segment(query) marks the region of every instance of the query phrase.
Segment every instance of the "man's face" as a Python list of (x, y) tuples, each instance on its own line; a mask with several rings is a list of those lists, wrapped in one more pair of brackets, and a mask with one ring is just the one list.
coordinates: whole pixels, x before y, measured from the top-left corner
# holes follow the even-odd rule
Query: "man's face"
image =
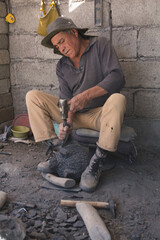
[(75, 59), (73, 58), (78, 57), (80, 50), (80, 45), (78, 36), (78, 32), (74, 29), (73, 29), (69, 31), (71, 32), (61, 32), (55, 35), (51, 40), (52, 44), (64, 55), (70, 58), (71, 59)]

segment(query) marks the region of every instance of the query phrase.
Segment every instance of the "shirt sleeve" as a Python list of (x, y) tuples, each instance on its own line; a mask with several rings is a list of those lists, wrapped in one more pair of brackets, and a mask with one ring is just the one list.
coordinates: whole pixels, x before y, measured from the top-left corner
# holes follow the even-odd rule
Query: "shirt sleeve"
[(64, 99), (70, 100), (72, 98), (72, 94), (64, 77), (64, 76), (62, 68), (61, 58), (57, 64), (56, 71), (56, 72), (59, 82), (59, 98)]
[(98, 82), (97, 86), (101, 87), (106, 90), (109, 94), (112, 94), (118, 92), (123, 88), (125, 84), (125, 80), (119, 61), (113, 46), (111, 46), (109, 41), (107, 41), (105, 40), (107, 39), (102, 37), (98, 42), (98, 52), (102, 68), (103, 76), (104, 76), (103, 80), (99, 83)]

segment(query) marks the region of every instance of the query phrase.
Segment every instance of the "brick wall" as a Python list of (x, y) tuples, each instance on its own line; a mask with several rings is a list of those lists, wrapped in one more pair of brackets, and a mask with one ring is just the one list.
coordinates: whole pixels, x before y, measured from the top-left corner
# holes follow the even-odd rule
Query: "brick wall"
[[(126, 116), (125, 120), (127, 124), (134, 127), (138, 134), (137, 140), (138, 144), (148, 147), (149, 146), (159, 147), (157, 143), (160, 142), (160, 138), (159, 134), (160, 130), (160, 71), (160, 4), (158, 0), (135, 0), (131, 1), (125, 0), (110, 0), (112, 12), (113, 32), (113, 42), (122, 66), (126, 79), (126, 85), (123, 92), (127, 97), (128, 102)], [(25, 101), (25, 95), (28, 90), (35, 88), (56, 95), (58, 94), (58, 84), (55, 72), (56, 66), (59, 56), (53, 54), (52, 50), (44, 48), (40, 44), (42, 37), (37, 35), (39, 9), (40, 7), (40, 0), (30, 0), (26, 1), (18, 0), (11, 0), (11, 9), (16, 18), (16, 23), (9, 25), (10, 60), (11, 58), (10, 66), (11, 82), (15, 115), (26, 112)], [(58, 5), (61, 15), (71, 17), (79, 27), (89, 27), (89, 34), (100, 35), (106, 35), (109, 39), (109, 26), (108, 22), (109, 16), (109, 0), (103, 0), (103, 27), (95, 27), (94, 22), (94, 0), (78, 1), (58, 0)], [(0, 54), (8, 61), (8, 52), (6, 47)], [(8, 86), (5, 81), (9, 77), (2, 77), (1, 83), (4, 83), (3, 88)], [(0, 65), (3, 69), (8, 67), (8, 62), (6, 64)], [(6, 23), (3, 27), (5, 32), (7, 29)], [(4, 69), (1, 74), (8, 73)], [(47, 5), (49, 6), (50, 1), (46, 0)]]
[(11, 93), (10, 88), (10, 66), (9, 47), (8, 25), (5, 21), (5, 16), (7, 15), (7, 11), (5, 1), (0, 1), (0, 129), (2, 132), (5, 124), (10, 125), (11, 121), (13, 118), (13, 105)]

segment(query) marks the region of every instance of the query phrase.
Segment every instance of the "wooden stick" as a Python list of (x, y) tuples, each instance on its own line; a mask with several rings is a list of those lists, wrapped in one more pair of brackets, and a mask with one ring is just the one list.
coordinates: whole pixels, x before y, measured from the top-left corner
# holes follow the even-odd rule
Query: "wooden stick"
[(6, 201), (7, 197), (7, 193), (6, 193), (2, 191), (0, 191), (0, 209), (1, 209)]
[(42, 175), (45, 179), (51, 183), (56, 185), (59, 186), (67, 188), (71, 188), (75, 186), (76, 184), (75, 180), (70, 178), (64, 178), (58, 177), (52, 174), (46, 173), (42, 173)]
[(99, 208), (106, 208), (110, 205), (109, 204), (108, 202), (103, 202), (89, 201), (80, 201), (66, 200), (61, 200), (61, 205), (63, 206), (76, 207), (76, 203), (88, 203), (93, 206)]
[(111, 240), (111, 237), (109, 232), (105, 224), (99, 215), (96, 209), (88, 203), (76, 203), (76, 208), (79, 213), (81, 216), (85, 224), (88, 231), (89, 235), (91, 239), (92, 240)]

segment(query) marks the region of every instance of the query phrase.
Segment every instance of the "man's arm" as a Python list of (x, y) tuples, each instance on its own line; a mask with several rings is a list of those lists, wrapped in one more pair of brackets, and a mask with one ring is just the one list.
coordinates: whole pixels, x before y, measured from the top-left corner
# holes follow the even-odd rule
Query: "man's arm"
[(75, 96), (68, 102), (70, 106), (70, 111), (74, 113), (78, 111), (83, 109), (93, 98), (99, 97), (104, 95), (107, 94), (107, 91), (104, 89), (98, 86), (94, 86), (96, 87), (93, 87), (89, 89), (88, 89), (81, 93)]

